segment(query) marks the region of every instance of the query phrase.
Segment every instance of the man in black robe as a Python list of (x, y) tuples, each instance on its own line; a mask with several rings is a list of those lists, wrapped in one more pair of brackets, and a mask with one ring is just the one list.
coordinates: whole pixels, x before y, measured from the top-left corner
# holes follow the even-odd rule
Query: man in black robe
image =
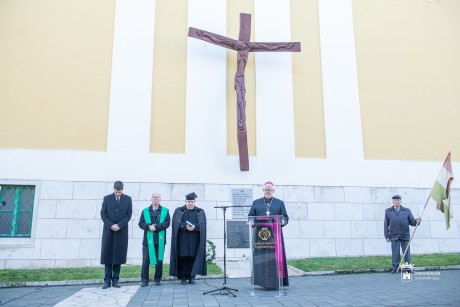
[(259, 199), (254, 200), (248, 216), (254, 220), (253, 245), (253, 272), (254, 284), (267, 289), (278, 289), (280, 285), (279, 282), (281, 279), (281, 286), (288, 286), (289, 284), (283, 234), (281, 228), (288, 224), (289, 218), (283, 201), (273, 197), (274, 190), (274, 186), (272, 182), (266, 182), (263, 187), (264, 197)]
[(172, 222), (171, 254), (170, 257), (170, 276), (177, 276), (181, 281), (181, 285), (187, 285), (187, 279), (190, 284), (195, 284), (195, 275), (207, 275), (206, 256), (206, 216), (204, 210), (195, 206), (197, 195), (193, 192), (186, 195), (185, 205), (176, 209), (173, 215)]
[(130, 196), (123, 194), (123, 183), (117, 180), (114, 184), (114, 192), (104, 197), (102, 207), (100, 214), (104, 225), (102, 237), (101, 256), (101, 264), (105, 264), (105, 272), (103, 289), (108, 289), (111, 285), (116, 288), (121, 288), (118, 282), (122, 263), (126, 264), (128, 245), (128, 224), (132, 215), (132, 201)]

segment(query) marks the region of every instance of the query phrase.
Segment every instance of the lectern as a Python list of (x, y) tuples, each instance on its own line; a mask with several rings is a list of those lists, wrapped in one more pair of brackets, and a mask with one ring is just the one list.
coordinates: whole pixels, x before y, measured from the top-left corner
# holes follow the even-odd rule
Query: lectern
[(281, 226), (282, 227), (284, 217), (280, 215), (274, 215), (272, 216), (250, 216), (248, 220), (252, 261), (251, 262), (251, 275), (252, 295), (256, 295), (256, 290), (277, 290), (277, 296), (283, 296), (281, 289), (283, 285), (283, 280), (287, 275), (285, 261)]

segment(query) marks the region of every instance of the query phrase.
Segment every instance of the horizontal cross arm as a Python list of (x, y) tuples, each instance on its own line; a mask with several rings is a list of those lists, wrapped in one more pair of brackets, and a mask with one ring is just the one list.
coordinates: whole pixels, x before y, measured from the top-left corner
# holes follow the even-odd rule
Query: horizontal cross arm
[(301, 50), (301, 43), (299, 42), (250, 42), (246, 44), (248, 44), (251, 52), (300, 52)]
[(189, 27), (189, 31), (188, 36), (194, 38), (195, 38), (223, 47), (230, 49), (234, 49), (234, 47), (237, 42), (237, 40), (232, 39), (216, 34), (206, 31), (198, 29), (191, 27)]

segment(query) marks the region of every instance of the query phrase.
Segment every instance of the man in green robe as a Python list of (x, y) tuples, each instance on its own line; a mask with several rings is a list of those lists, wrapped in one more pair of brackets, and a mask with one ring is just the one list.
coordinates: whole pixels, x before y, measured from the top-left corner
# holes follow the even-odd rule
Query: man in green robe
[(164, 250), (166, 242), (166, 230), (170, 225), (170, 218), (169, 211), (167, 208), (160, 205), (161, 197), (159, 193), (153, 193), (151, 201), (152, 201), (151, 205), (142, 211), (138, 224), (140, 228), (144, 230), (143, 247), (143, 257), (141, 273), (141, 286), (144, 287), (148, 285), (149, 281), (149, 265), (155, 265), (155, 269), (154, 282), (156, 286), (161, 285), (162, 272), (163, 268)]

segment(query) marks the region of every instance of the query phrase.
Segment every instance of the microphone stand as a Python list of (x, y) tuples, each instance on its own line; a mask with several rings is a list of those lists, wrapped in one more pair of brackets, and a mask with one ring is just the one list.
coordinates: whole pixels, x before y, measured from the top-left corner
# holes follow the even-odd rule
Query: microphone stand
[(222, 208), (223, 210), (224, 230), (224, 279), (223, 286), (220, 288), (215, 289), (210, 291), (204, 292), (203, 295), (219, 291), (221, 290), (221, 294), (228, 294), (224, 292), (222, 292), (222, 291), (226, 291), (234, 297), (236, 297), (236, 295), (231, 291), (238, 291), (237, 289), (231, 288), (227, 286), (226, 281), (226, 247), (227, 249), (226, 242), (226, 210), (227, 208), (238, 207), (250, 207), (248, 206), (234, 205), (236, 206), (216, 206), (213, 208)]

